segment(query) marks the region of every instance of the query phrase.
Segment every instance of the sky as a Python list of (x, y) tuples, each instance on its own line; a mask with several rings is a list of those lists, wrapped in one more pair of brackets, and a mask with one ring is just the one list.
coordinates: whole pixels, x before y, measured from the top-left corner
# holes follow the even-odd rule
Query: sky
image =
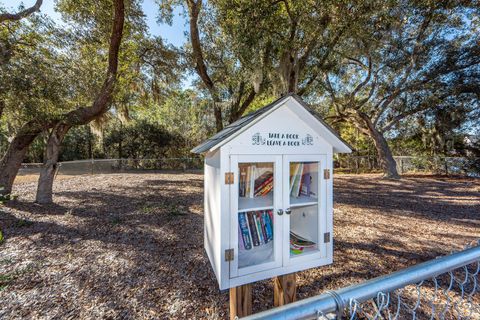
[[(165, 24), (158, 24), (156, 19), (158, 8), (154, 0), (143, 0), (143, 10), (146, 15), (147, 24), (151, 35), (160, 36), (167, 42), (176, 46), (181, 46), (186, 40), (184, 34), (188, 27), (185, 18), (181, 16), (182, 10), (178, 9), (174, 12), (174, 16), (172, 26)], [(35, 0), (0, 0), (0, 6), (5, 7), (10, 12), (17, 12), (18, 6), (23, 3), (25, 7), (31, 7), (35, 2)], [(54, 6), (54, 0), (44, 0), (41, 8), (41, 12), (46, 14), (58, 23), (61, 23), (61, 15), (57, 12), (55, 12)]]

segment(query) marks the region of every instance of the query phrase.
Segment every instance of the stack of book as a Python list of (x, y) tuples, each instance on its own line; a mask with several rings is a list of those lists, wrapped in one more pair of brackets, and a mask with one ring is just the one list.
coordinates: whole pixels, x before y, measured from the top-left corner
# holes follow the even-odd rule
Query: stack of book
[(311, 172), (311, 168), (312, 164), (304, 163), (290, 163), (290, 195), (293, 197), (300, 197), (301, 195), (306, 196), (315, 196), (311, 189), (312, 182), (313, 178)]
[(249, 250), (254, 247), (266, 244), (273, 240), (273, 213), (271, 209), (262, 211), (240, 212), (238, 217), (239, 221), (239, 246), (241, 250)]
[(294, 232), (290, 231), (290, 252), (293, 254), (299, 254), (303, 253), (305, 248), (311, 248), (317, 245), (313, 242), (300, 236)]
[(240, 166), (239, 192), (239, 196), (242, 197), (254, 198), (255, 197), (264, 196), (271, 192), (273, 188), (273, 172), (269, 170), (265, 171), (262, 173), (260, 169), (253, 165), (246, 166)]

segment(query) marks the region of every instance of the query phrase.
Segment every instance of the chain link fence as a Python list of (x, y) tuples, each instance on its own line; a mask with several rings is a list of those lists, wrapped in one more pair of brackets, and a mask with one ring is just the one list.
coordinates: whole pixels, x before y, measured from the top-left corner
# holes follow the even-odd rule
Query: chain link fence
[[(199, 158), (162, 158), (158, 159), (97, 159), (60, 162), (58, 162), (57, 175), (71, 175), (94, 174), (104, 174), (143, 171), (158, 171), (169, 170), (176, 171), (199, 170), (203, 169), (203, 159)], [(38, 175), (42, 165), (41, 163), (23, 163), (18, 175)]]
[(394, 320), (411, 319), (463, 319), (476, 320), (480, 319), (480, 241), (475, 245), (468, 246), (462, 251), (441, 257), (398, 271), (388, 275), (372, 279), (362, 283), (332, 291), (328, 291), (321, 295), (309, 298), (249, 316), (242, 319), (319, 319), (323, 320), (340, 319), (360, 320), (367, 319), (377, 320), (384, 319)]
[[(476, 160), (462, 157), (444, 157), (434, 156), (430, 157), (424, 156), (394, 156), (397, 166), (397, 170), (400, 174), (411, 173), (422, 173), (449, 174), (478, 176), (479, 173), (472, 170), (472, 162)], [(348, 173), (356, 173), (379, 172), (382, 170), (376, 155), (338, 155), (335, 160), (335, 167), (337, 171)], [(480, 162), (480, 158), (475, 161)]]
[[(174, 170), (178, 171), (193, 170), (202, 170), (203, 166), (203, 159), (200, 157), (188, 158), (183, 158), (136, 159), (95, 159), (71, 161), (59, 162), (58, 170), (57, 174), (64, 175), (98, 174), (127, 172), (132, 171), (159, 170)], [(432, 157), (410, 156), (395, 156), (394, 158), (397, 164), (397, 169), (400, 174), (411, 173), (423, 173), (456, 174), (474, 176), (479, 176), (479, 172), (470, 171), (469, 166), (472, 160), (467, 158), (459, 157)], [(336, 172), (353, 173), (382, 172), (376, 156), (370, 155), (363, 156), (347, 155), (336, 156), (335, 163)], [(23, 163), (19, 174), (22, 175), (38, 174), (42, 163)]]

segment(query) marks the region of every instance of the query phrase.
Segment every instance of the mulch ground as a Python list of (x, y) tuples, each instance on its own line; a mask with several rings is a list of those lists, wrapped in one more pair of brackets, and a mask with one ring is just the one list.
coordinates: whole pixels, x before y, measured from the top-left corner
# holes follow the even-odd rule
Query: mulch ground
[[(163, 173), (159, 174), (122, 174), (83, 176), (58, 180), (55, 184), (55, 205), (43, 206), (33, 203), (35, 182), (24, 182), (16, 185), (14, 191), (20, 198), (0, 208), (0, 223), (5, 239), (0, 246), (0, 319), (40, 318), (45, 319), (167, 319), (228, 318), (228, 292), (220, 292), (203, 248), (203, 175), (191, 173)], [(335, 178), (334, 265), (298, 272), (298, 295), (300, 299), (385, 274), (462, 248), (470, 242), (480, 238), (480, 180), (426, 176), (410, 176), (398, 181), (381, 180), (378, 175), (342, 175)], [(270, 280), (254, 284), (254, 312), (272, 308), (273, 292)]]

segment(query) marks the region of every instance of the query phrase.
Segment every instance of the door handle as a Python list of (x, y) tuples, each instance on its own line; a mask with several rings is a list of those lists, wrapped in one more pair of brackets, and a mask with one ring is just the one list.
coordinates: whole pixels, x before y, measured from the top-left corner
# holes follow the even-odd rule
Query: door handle
[(284, 210), (280, 209), (278, 210), (277, 211), (278, 216), (279, 215), (283, 215), (283, 211)]
[(291, 214), (291, 209), (289, 208), (288, 207), (285, 211), (286, 214), (289, 215)]

